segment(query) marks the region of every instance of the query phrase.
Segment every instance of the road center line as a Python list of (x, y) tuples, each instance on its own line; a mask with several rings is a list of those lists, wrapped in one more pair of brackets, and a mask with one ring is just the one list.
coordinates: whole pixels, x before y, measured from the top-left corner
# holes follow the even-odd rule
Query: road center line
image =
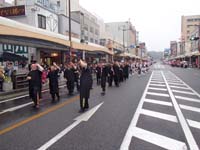
[(172, 91), (171, 90), (169, 84), (168, 84), (164, 74), (165, 73), (161, 72), (164, 80), (166, 83), (167, 88), (170, 96), (172, 100), (174, 107), (178, 117), (179, 121), (184, 133), (188, 143), (190, 149), (193, 150), (199, 150), (199, 149), (195, 140), (189, 127), (185, 118), (184, 117), (184, 116), (175, 98)]
[(78, 100), (79, 96), (74, 96), (76, 97), (71, 98), (68, 100), (60, 104), (50, 108), (45, 111), (35, 115), (31, 117), (17, 123), (6, 128), (2, 130), (0, 130), (0, 135), (2, 135), (19, 127), (30, 122), (39, 118), (45, 115), (58, 109), (64, 107), (64, 106), (69, 104)]

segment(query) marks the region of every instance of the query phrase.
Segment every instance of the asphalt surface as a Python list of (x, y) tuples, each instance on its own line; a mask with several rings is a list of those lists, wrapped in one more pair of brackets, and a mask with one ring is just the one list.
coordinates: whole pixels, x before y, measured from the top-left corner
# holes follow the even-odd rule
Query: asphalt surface
[[(23, 98), (4, 103), (0, 103), (0, 150), (35, 150), (47, 145), (46, 149), (57, 150), (139, 150), (162, 150), (166, 149), (179, 150), (195, 150), (200, 148), (200, 97), (198, 93), (200, 93), (200, 71), (195, 69), (174, 68), (160, 64), (156, 64), (152, 68), (150, 72), (140, 76), (136, 75), (132, 76), (118, 87), (108, 87), (105, 96), (101, 96), (101, 88), (95, 85), (91, 92), (91, 96), (89, 101), (90, 105), (90, 110), (83, 114), (78, 113), (79, 109), (79, 100), (78, 93), (71, 97), (67, 97), (67, 91), (66, 87), (61, 88), (61, 102), (51, 103), (51, 99), (47, 91), (43, 95), (43, 99), (41, 103), (41, 108), (38, 110), (33, 109), (31, 104), (22, 106), (31, 102), (28, 98)], [(75, 118), (82, 115), (90, 118), (80, 120)], [(92, 113), (90, 112), (98, 106), (100, 106)]]

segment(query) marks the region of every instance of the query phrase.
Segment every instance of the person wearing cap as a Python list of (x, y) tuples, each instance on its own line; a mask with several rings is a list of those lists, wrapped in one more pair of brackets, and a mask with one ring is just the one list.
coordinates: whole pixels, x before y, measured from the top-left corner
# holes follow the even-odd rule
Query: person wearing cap
[(42, 84), (42, 80), (41, 78), (43, 69), (44, 71), (43, 67), (38, 64), (32, 64), (31, 66), (31, 70), (28, 75), (27, 78), (28, 81), (29, 79), (29, 93), (30, 99), (31, 97), (34, 103), (34, 107), (39, 108), (39, 101), (41, 97)]
[(58, 74), (60, 70), (60, 68), (56, 63), (52, 63), (54, 64), (50, 67), (50, 70), (47, 76), (49, 79), (49, 85), (50, 93), (52, 97), (52, 102), (55, 102), (55, 94), (57, 97), (58, 101), (60, 100), (59, 91), (58, 76), (59, 78)]
[(81, 60), (80, 60), (79, 64), (81, 68), (80, 84), (80, 110), (79, 112), (81, 113), (88, 109), (89, 108), (89, 104), (88, 100), (90, 96), (90, 92), (92, 84), (92, 76), (91, 72), (88, 67), (86, 63)]

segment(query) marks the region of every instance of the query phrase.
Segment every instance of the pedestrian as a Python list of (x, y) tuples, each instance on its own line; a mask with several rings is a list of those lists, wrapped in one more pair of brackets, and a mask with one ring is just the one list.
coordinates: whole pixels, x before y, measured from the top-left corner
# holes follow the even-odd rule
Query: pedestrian
[(50, 93), (52, 97), (52, 102), (55, 102), (55, 96), (57, 96), (57, 100), (59, 101), (60, 100), (59, 91), (59, 87), (58, 80), (59, 76), (58, 74), (60, 70), (60, 68), (56, 63), (52, 63), (54, 64), (50, 67), (50, 70), (47, 77), (49, 78), (49, 85)]
[(80, 61), (79, 63), (81, 68), (80, 84), (80, 111), (79, 111), (80, 113), (86, 111), (84, 110), (89, 108), (89, 104), (88, 100), (90, 96), (90, 92), (92, 84), (92, 76), (90, 71), (86, 63), (81, 60)]
[(105, 95), (106, 89), (106, 85), (108, 73), (107, 67), (103, 62), (101, 65), (101, 83), (102, 93), (100, 94)]
[(79, 70), (77, 64), (74, 64), (72, 69), (74, 73), (74, 82), (76, 86), (78, 92), (80, 90), (79, 77)]
[(3, 83), (5, 79), (5, 77), (4, 73), (3, 68), (0, 67), (0, 92), (4, 91), (3, 90)]
[(34, 107), (39, 108), (40, 98), (41, 98), (42, 82), (42, 71), (44, 70), (43, 67), (38, 64), (32, 64), (31, 66), (31, 70), (28, 75), (27, 78), (27, 79), (29, 82), (29, 95), (31, 99), (32, 99), (34, 103)]
[(73, 70), (73, 64), (71, 61), (68, 65), (67, 63), (64, 73), (64, 77), (67, 81), (66, 84), (67, 84), (67, 88), (69, 92), (68, 95), (72, 96), (74, 91), (74, 82), (75, 78)]
[(100, 83), (101, 76), (101, 69), (100, 64), (97, 64), (96, 70), (96, 74), (97, 84), (98, 86), (101, 82)]
[(117, 87), (119, 87), (120, 71), (119, 63), (116, 61), (113, 66), (114, 76), (114, 80), (116, 88)]
[(109, 87), (112, 87), (113, 79), (114, 79), (114, 75), (113, 64), (110, 64), (108, 67), (108, 81)]

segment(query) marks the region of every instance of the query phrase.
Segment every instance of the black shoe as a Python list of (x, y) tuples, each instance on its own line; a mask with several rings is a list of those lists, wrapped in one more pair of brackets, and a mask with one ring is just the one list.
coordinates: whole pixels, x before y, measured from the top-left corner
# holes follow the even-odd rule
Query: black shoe
[(83, 113), (84, 111), (84, 109), (80, 109), (79, 112), (79, 113)]

